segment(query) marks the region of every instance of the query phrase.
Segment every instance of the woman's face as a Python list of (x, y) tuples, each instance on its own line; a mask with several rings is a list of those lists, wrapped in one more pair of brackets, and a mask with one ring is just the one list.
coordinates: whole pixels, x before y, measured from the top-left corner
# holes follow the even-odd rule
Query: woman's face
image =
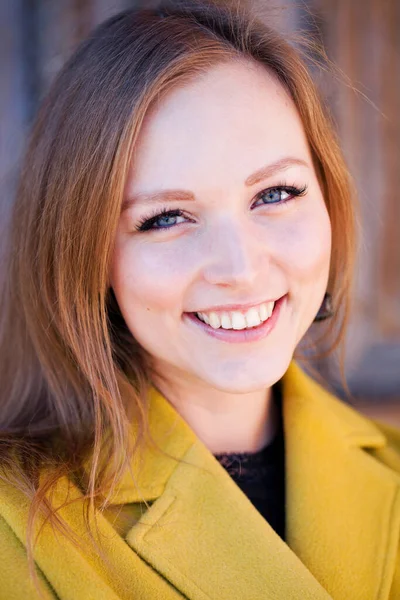
[[(169, 380), (191, 382), (230, 392), (250, 392), (273, 385), (286, 371), (296, 346), (312, 322), (322, 301), (328, 280), (331, 246), (330, 222), (299, 115), (282, 86), (260, 66), (234, 62), (214, 67), (190, 84), (170, 91), (147, 116), (134, 154), (114, 249), (110, 280), (122, 314), (133, 336), (152, 357), (157, 373)], [(198, 311), (212, 322), (209, 326), (194, 316)], [(274, 305), (271, 317), (256, 327), (257, 315), (265, 319)]]

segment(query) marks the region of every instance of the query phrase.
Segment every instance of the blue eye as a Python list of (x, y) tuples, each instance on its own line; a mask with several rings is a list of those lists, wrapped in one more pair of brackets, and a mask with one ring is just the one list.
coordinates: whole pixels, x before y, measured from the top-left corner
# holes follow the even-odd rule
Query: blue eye
[(163, 228), (172, 226), (177, 224), (177, 219), (180, 215), (181, 217), (180, 211), (171, 211), (169, 212), (161, 215), (157, 217), (157, 218), (154, 222), (153, 220), (153, 225), (158, 223), (158, 228)]
[(169, 229), (174, 226), (178, 224), (176, 220), (180, 217), (184, 218), (184, 213), (180, 209), (172, 210), (163, 209), (162, 211), (149, 218), (145, 217), (139, 224), (136, 228), (140, 231), (145, 231), (157, 229)]
[(282, 204), (287, 202), (294, 197), (298, 197), (303, 195), (306, 191), (306, 186), (300, 189), (294, 186), (278, 186), (273, 188), (269, 188), (260, 192), (257, 196), (262, 200), (262, 204), (268, 205), (271, 204)]
[(263, 194), (269, 203), (270, 202), (274, 203), (279, 202), (286, 200), (289, 196), (288, 192), (284, 190), (275, 188), (277, 189), (273, 189), (269, 190)]

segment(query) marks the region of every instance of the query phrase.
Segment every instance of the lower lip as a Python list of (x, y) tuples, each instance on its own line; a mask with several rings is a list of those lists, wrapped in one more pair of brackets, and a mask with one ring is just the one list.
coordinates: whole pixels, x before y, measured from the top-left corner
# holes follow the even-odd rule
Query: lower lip
[(210, 336), (225, 342), (234, 343), (245, 343), (257, 341), (262, 339), (269, 335), (274, 328), (277, 322), (283, 306), (286, 303), (287, 295), (285, 295), (276, 302), (271, 316), (264, 322), (259, 325), (249, 329), (237, 330), (226, 330), (222, 328), (214, 329), (199, 319), (192, 313), (185, 313), (185, 317), (188, 319)]

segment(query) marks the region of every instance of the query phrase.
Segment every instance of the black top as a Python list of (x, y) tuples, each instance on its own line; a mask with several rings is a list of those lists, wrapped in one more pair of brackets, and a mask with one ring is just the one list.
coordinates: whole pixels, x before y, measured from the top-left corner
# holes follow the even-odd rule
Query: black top
[(273, 387), (273, 399), (277, 407), (278, 421), (277, 432), (272, 442), (259, 451), (255, 452), (231, 453), (219, 453), (214, 455), (220, 463), (261, 514), (281, 537), (285, 540), (285, 484), (284, 437), (282, 411), (282, 399), (280, 385)]

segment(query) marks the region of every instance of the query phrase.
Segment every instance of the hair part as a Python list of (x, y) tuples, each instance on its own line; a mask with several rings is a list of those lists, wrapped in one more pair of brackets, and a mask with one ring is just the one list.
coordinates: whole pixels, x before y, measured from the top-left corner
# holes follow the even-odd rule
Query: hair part
[[(338, 310), (330, 326), (330, 348), (337, 346), (343, 338), (348, 312), (355, 251), (355, 235), (353, 197), (349, 176), (331, 124), (300, 52), (241, 3), (165, 2), (156, 10), (141, 8), (122, 12), (105, 21), (83, 42), (59, 73), (41, 105), (30, 136), (13, 213), (8, 275), (4, 291), (0, 344), (1, 411), (0, 416), (0, 461), (3, 479), (20, 489), (31, 501), (27, 549), (32, 574), (34, 521), (42, 514), (73, 540), (73, 533), (66, 528), (48, 499), (60, 478), (79, 472), (86, 460), (90, 464), (90, 478), (82, 487), (83, 498), (92, 506), (104, 507), (137, 448), (148, 438), (146, 395), (151, 379), (148, 356), (129, 332), (107, 279), (130, 161), (144, 118), (155, 101), (174, 86), (183, 85), (216, 64), (232, 60), (255, 61), (277, 77), (295, 103), (303, 123), (332, 224), (332, 252), (329, 288)], [(130, 426), (133, 421), (137, 435), (133, 441)], [(46, 465), (47, 478), (38, 477)]]

